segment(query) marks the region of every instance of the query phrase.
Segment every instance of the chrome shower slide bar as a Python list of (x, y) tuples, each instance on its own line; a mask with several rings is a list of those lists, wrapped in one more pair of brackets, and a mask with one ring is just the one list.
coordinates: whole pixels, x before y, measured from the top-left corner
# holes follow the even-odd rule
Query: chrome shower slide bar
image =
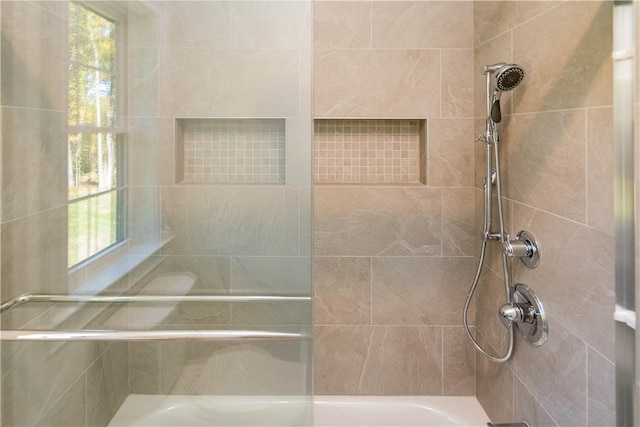
[(25, 342), (44, 341), (84, 342), (89, 341), (162, 341), (168, 340), (175, 341), (219, 341), (223, 342), (244, 341), (300, 341), (306, 338), (305, 334), (294, 333), (247, 330), (143, 330), (139, 331), (125, 330), (91, 330), (77, 331), (53, 330), (49, 331), (39, 330), (2, 330), (0, 334), (0, 341), (21, 341)]
[(31, 302), (68, 303), (169, 303), (192, 302), (236, 302), (240, 303), (247, 302), (310, 302), (312, 297), (302, 296), (238, 295), (183, 295), (179, 296), (161, 295), (123, 295), (117, 296), (101, 295), (95, 296), (73, 295), (37, 294), (24, 294), (8, 301), (0, 305), (0, 313), (19, 305)]

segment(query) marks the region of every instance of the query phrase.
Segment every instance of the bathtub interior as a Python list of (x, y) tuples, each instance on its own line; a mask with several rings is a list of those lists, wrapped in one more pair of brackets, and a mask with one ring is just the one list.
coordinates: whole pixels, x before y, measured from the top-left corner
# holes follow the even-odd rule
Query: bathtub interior
[(390, 427), (414, 427), (459, 426), (470, 427), (486, 425), (488, 417), (475, 397), (413, 396), (315, 396), (313, 407), (308, 396), (199, 396), (177, 395), (145, 395), (131, 394), (125, 401), (110, 423), (110, 427), (149, 426), (258, 426), (309, 426), (311, 419), (316, 427)]

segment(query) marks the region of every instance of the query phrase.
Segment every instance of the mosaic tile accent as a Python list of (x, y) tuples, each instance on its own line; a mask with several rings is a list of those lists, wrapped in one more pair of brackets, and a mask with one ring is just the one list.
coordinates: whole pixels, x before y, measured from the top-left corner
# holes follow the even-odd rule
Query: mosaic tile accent
[(180, 183), (240, 183), (285, 184), (285, 148), (286, 132), (284, 119), (179, 119), (178, 129), (182, 131), (182, 137), (178, 136), (178, 155), (182, 154), (183, 168)]
[(316, 183), (359, 183), (374, 184), (378, 183), (393, 184), (417, 184), (421, 182), (421, 159), (423, 151), (423, 122), (418, 120), (341, 120), (321, 119), (314, 122), (314, 178)]

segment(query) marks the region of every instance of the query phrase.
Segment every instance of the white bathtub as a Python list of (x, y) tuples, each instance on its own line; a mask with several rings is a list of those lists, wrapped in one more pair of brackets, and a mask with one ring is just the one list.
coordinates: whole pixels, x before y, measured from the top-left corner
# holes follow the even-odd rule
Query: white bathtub
[[(113, 427), (134, 426), (138, 427), (149, 426), (206, 426), (210, 427), (231, 426), (309, 426), (311, 418), (311, 406), (306, 398), (273, 396), (197, 396), (129, 395), (109, 425)], [(453, 426), (476, 427), (486, 426), (488, 417), (474, 397), (409, 396), (403, 397), (359, 396), (315, 396), (313, 413), (314, 425), (318, 427), (417, 427), (436, 427)]]

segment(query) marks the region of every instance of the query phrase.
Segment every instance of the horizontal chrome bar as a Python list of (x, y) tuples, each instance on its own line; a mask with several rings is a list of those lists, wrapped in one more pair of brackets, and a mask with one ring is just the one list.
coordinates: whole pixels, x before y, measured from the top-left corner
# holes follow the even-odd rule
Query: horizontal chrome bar
[(164, 340), (181, 341), (277, 341), (295, 341), (303, 340), (305, 336), (299, 333), (292, 333), (261, 331), (243, 330), (151, 330), (140, 331), (118, 330), (54, 331), (32, 330), (2, 330), (0, 334), (0, 341), (22, 341), (26, 342), (39, 341), (156, 341)]
[(72, 295), (37, 294), (25, 294), (8, 301), (0, 305), (0, 313), (16, 306), (30, 302), (71, 303), (169, 303), (192, 302), (226, 302), (230, 303), (235, 302), (241, 303), (246, 302), (307, 302), (311, 301), (311, 297), (303, 296), (274, 296), (264, 295), (260, 296), (250, 295), (241, 296), (233, 295), (190, 295), (176, 296), (154, 295), (140, 295), (110, 296), (104, 295), (94, 296)]

